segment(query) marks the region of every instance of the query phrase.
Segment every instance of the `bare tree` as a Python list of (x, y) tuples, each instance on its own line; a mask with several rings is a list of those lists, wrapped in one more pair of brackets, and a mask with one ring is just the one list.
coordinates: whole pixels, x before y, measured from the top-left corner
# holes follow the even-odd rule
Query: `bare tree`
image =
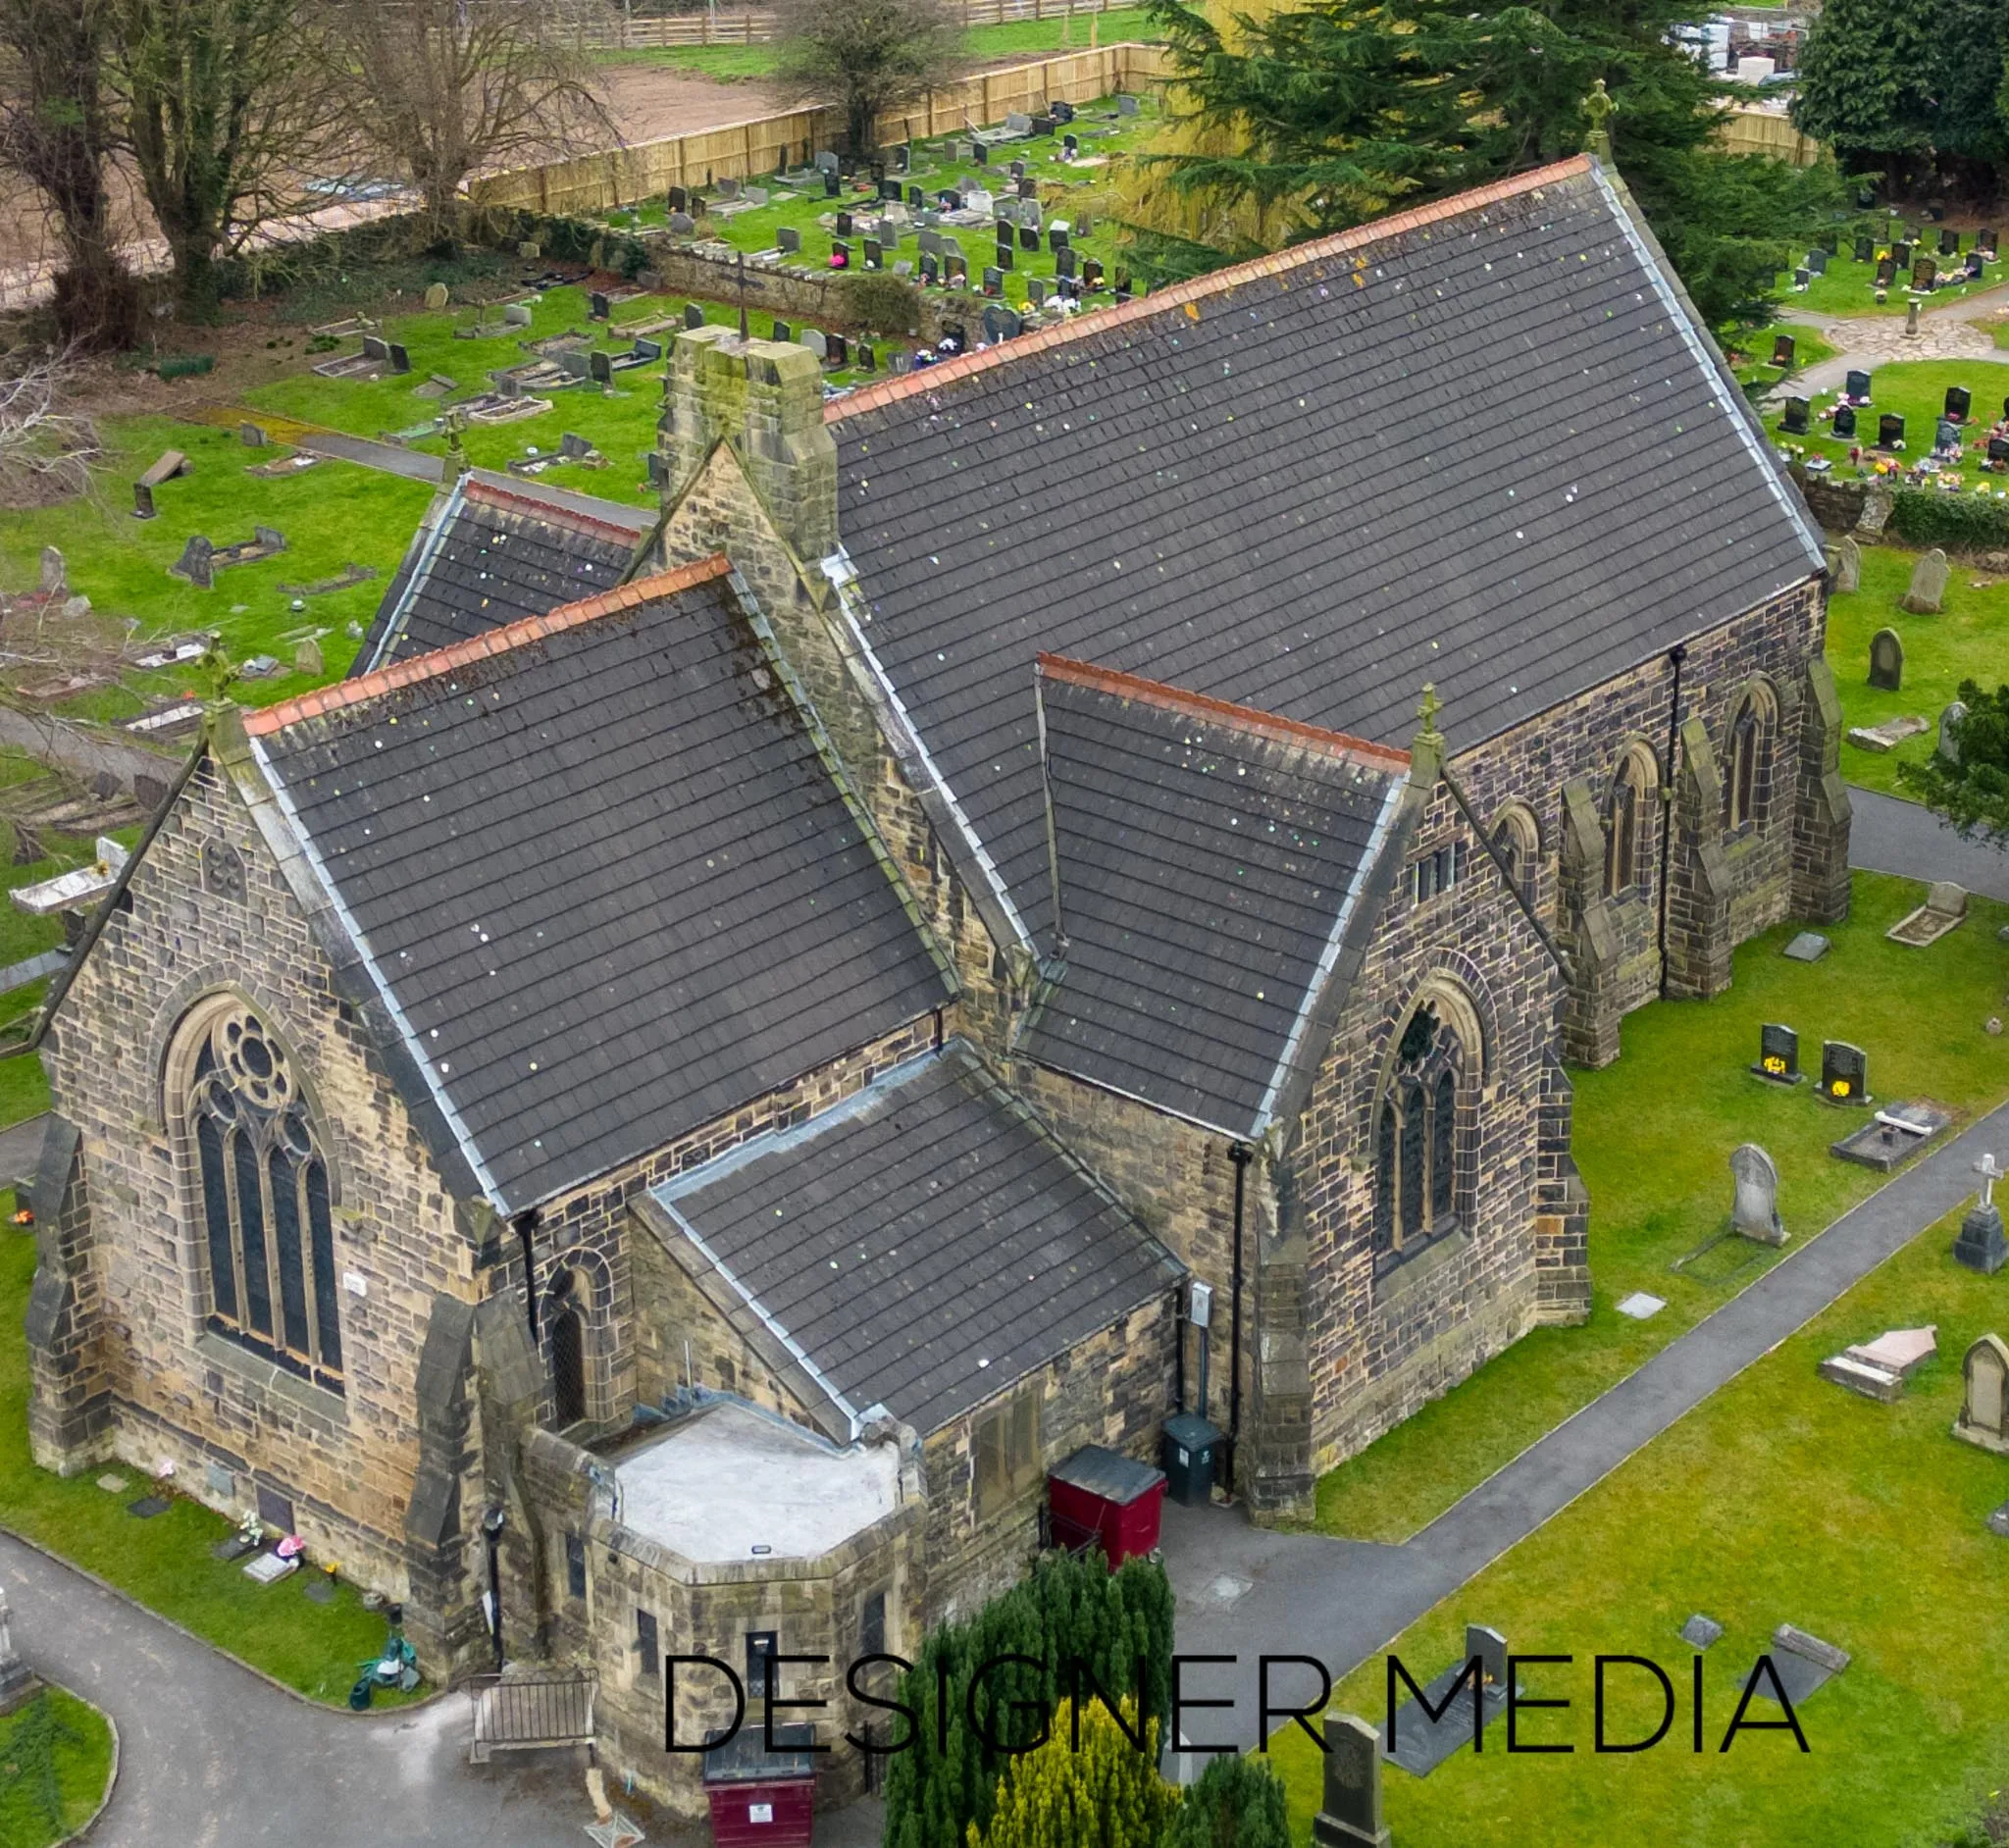
[(69, 389), (74, 371), (67, 354), (33, 357), (0, 372), (0, 507), (19, 509), (46, 505), (81, 492), (89, 484), (91, 467), (103, 451), (92, 419), (71, 407)]
[(105, 84), (106, 0), (0, 0), (0, 52), (6, 53), (7, 82), (0, 89), (0, 163), (40, 191), (62, 244), (63, 261), (54, 278), (55, 312), (66, 344), (103, 351), (129, 343), (136, 328), (139, 294), (120, 256), (105, 173), (117, 139)]
[(960, 41), (942, 0), (777, 0), (773, 13), (781, 79), (799, 96), (835, 102), (844, 112), (849, 152), (854, 161), (870, 158), (875, 144), (875, 122), (884, 113), (918, 99), (954, 77)]
[(560, 11), (545, 0), (346, 0), (333, 12), (333, 30), (352, 121), (422, 195), (435, 237), (450, 240), (457, 230), (460, 190), (471, 176), (485, 169), (557, 156), (619, 138), (597, 91), (592, 64), (569, 37)]
[(179, 308), (189, 320), (213, 317), (218, 299), (217, 259), (236, 249), (256, 226), (294, 214), (318, 201), (306, 184), (337, 144), (339, 123), (319, 9), (308, 0), (103, 0), (109, 15), (112, 81), (123, 105), (127, 140), (151, 208), (171, 250)]

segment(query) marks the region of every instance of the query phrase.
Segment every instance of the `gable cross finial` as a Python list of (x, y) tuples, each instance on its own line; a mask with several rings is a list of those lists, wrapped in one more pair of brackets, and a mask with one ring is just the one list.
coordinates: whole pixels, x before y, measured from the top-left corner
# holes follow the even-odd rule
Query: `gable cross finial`
[(1417, 738), (1418, 744), (1441, 744), (1443, 741), (1436, 722), (1443, 707), (1432, 682), (1426, 682), (1423, 686), (1417, 712), (1420, 723)]

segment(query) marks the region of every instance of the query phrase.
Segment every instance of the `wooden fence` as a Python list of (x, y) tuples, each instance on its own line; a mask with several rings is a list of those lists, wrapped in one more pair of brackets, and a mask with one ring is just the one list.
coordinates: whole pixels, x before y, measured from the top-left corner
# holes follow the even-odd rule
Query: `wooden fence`
[[(592, 14), (583, 24), (583, 44), (599, 49), (637, 49), (760, 43), (772, 38), (772, 17), (746, 0), (736, 4), (712, 4), (691, 13), (639, 18), (617, 8)], [(957, 15), (963, 27), (1067, 19), (1135, 6), (1138, 0), (948, 0), (953, 17)]]
[[(530, 209), (556, 216), (590, 215), (662, 196), (670, 186), (700, 187), (726, 177), (759, 178), (785, 165), (803, 165), (819, 150), (835, 146), (843, 134), (842, 113), (832, 107), (813, 107), (479, 179), (469, 189), (477, 207)], [(880, 146), (1001, 123), (1011, 112), (1033, 113), (1055, 99), (1079, 104), (1120, 91), (1146, 89), (1163, 74), (1166, 56), (1159, 47), (1128, 43), (1062, 55), (976, 76), (934, 93), (913, 110), (883, 118), (876, 127)]]
[(1781, 110), (1740, 105), (1726, 111), (1718, 138), (1725, 151), (1734, 155), (1762, 155), (1803, 167), (1816, 163), (1822, 151), (1819, 143), (1799, 132)]

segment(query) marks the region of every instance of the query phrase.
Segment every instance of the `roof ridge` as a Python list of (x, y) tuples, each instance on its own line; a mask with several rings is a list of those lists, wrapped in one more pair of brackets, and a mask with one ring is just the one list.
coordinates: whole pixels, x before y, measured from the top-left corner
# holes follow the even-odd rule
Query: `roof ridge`
[(1012, 359), (1066, 343), (1086, 334), (1139, 321), (1200, 300), (1259, 277), (1278, 274), (1482, 208), (1592, 171), (1592, 156), (1581, 154), (1243, 263), (1233, 265), (1109, 308), (1076, 316), (1034, 333), (964, 353), (938, 364), (882, 381), (835, 400), (826, 407), (825, 422), (830, 423), (949, 384)]
[(611, 614), (675, 595), (701, 583), (727, 579), (733, 570), (725, 553), (716, 554), (556, 608), (546, 614), (518, 620), (461, 642), (384, 667), (245, 715), (245, 730), (253, 736), (269, 736), (302, 721), (364, 702), (396, 689), (433, 679), (487, 657), (496, 656)]
[(1035, 675), (1202, 718), (1223, 721), (1241, 728), (1309, 746), (1335, 757), (1348, 758), (1364, 756), (1383, 761), (1391, 768), (1407, 768), (1413, 759), (1407, 750), (1310, 724), (1060, 655), (1043, 652), (1036, 657)]
[(567, 504), (480, 480), (471, 473), (462, 478), (464, 501), (523, 512), (552, 523), (592, 529), (634, 549), (647, 529), (631, 529)]

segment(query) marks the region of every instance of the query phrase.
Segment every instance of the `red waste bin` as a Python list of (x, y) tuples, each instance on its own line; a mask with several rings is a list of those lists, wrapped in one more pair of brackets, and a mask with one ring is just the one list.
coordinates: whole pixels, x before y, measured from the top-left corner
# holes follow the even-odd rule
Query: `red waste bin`
[(1099, 1539), (1111, 1568), (1129, 1559), (1150, 1556), (1159, 1546), (1165, 1478), (1161, 1470), (1101, 1446), (1085, 1446), (1049, 1473), (1049, 1500), (1054, 1543), (1076, 1551)]
[(807, 1724), (777, 1725), (774, 1730), (778, 1750), (766, 1752), (761, 1726), (757, 1722), (724, 1745), (706, 1749), (703, 1779), (715, 1848), (810, 1848), (814, 1799), (813, 1728)]

